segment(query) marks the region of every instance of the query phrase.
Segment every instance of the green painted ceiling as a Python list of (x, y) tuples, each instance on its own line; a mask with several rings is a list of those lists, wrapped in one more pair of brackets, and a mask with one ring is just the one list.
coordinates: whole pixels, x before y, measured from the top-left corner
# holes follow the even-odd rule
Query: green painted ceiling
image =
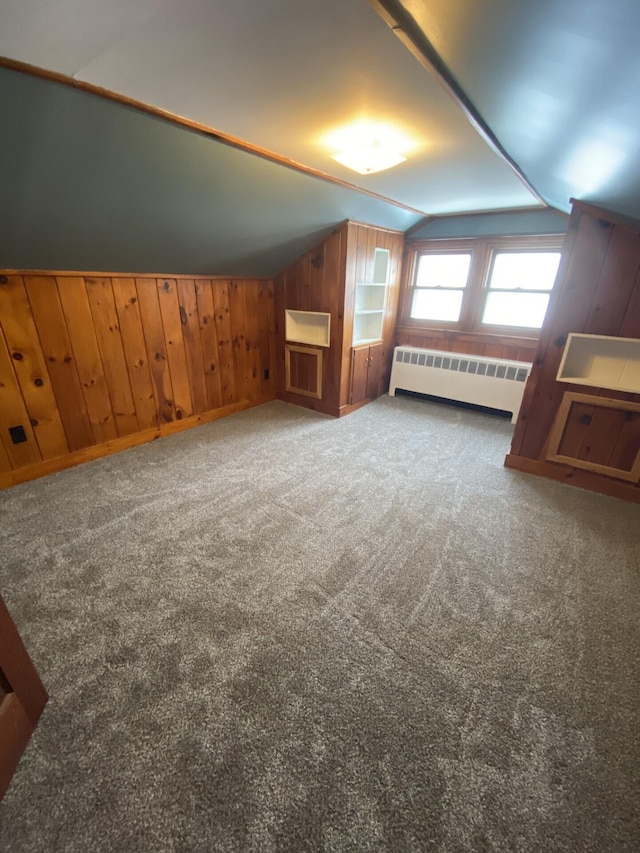
[[(261, 4), (251, 0), (110, 0), (4, 0), (0, 6), (0, 54), (104, 88), (231, 135), (349, 183), (351, 188), (319, 179), (136, 110), (56, 83), (0, 68), (0, 106), (4, 120), (0, 143), (0, 265), (7, 267), (99, 269), (270, 276), (346, 218), (403, 230), (417, 224), (421, 216), (532, 208), (543, 202), (566, 212), (572, 196), (640, 219), (640, 72), (636, 44), (640, 20), (639, 0), (427, 0), (273, 0)], [(377, 175), (358, 176), (336, 163), (321, 138), (327, 130), (359, 116), (386, 119), (406, 131), (415, 144), (405, 164)], [(449, 89), (395, 37), (389, 16), (439, 65)], [(463, 96), (475, 122), (450, 95), (452, 88)], [(489, 226), (469, 217), (461, 228)], [(545, 226), (527, 213), (527, 227)], [(456, 232), (456, 223), (433, 227)], [(517, 170), (498, 153), (502, 148)]]

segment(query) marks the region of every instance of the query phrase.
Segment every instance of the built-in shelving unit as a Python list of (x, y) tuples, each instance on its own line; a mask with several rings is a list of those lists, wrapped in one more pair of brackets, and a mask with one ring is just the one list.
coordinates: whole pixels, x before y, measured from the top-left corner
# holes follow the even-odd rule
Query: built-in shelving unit
[(557, 375), (557, 380), (562, 382), (634, 393), (640, 393), (640, 339), (613, 337), (573, 333), (569, 333)]
[(285, 312), (285, 337), (287, 341), (325, 347), (330, 347), (330, 313), (293, 310), (288, 308)]
[(354, 318), (353, 345), (365, 344), (382, 339), (389, 268), (390, 253), (388, 249), (375, 248), (372, 281), (356, 283), (356, 294)]

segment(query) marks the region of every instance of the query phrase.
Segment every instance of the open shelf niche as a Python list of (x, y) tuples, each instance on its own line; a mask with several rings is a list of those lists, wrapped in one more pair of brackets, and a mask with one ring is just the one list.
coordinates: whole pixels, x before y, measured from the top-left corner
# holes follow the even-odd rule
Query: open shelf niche
[(330, 347), (330, 313), (305, 311), (286, 309), (285, 314), (285, 337), (287, 341), (323, 347)]
[(615, 390), (623, 392), (640, 393), (640, 339), (602, 336), (573, 333), (569, 333), (557, 375), (557, 381), (568, 383)]
[(382, 338), (389, 268), (390, 253), (388, 249), (376, 248), (374, 255), (372, 282), (357, 282), (356, 287), (356, 299), (354, 317), (353, 345), (368, 343)]

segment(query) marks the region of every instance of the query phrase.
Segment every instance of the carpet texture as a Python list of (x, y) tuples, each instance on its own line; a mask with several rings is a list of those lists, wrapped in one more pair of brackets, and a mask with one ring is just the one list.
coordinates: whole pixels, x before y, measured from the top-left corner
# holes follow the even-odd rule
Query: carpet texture
[(51, 698), (0, 808), (0, 849), (7, 852), (204, 851), (636, 851), (640, 846), (639, 811), (640, 507), (504, 469), (513, 427), (501, 418), (405, 397), (383, 398), (340, 421), (278, 402), (0, 493), (0, 588)]

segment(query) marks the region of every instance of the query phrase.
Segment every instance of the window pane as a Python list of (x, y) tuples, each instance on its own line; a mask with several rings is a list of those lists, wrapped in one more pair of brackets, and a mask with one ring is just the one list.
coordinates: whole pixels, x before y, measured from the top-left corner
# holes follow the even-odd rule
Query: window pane
[(543, 293), (509, 293), (489, 292), (487, 296), (482, 322), (486, 324), (531, 328), (540, 328), (544, 319), (549, 299), (549, 294)]
[(458, 321), (462, 302), (462, 291), (430, 289), (414, 290), (411, 317), (417, 319), (444, 321)]
[(420, 256), (418, 264), (416, 279), (416, 286), (424, 287), (462, 288), (466, 286), (471, 258), (471, 254), (429, 254)]
[(511, 289), (520, 288), (530, 290), (552, 290), (560, 258), (560, 252), (499, 252), (494, 254), (494, 260), (491, 275), (488, 286), (492, 289)]

